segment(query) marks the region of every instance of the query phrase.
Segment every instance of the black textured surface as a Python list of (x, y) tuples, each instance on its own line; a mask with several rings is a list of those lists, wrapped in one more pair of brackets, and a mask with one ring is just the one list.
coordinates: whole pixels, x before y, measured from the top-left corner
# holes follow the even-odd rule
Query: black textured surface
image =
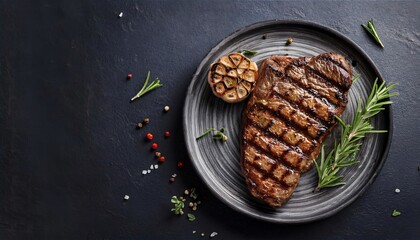
[[(207, 237), (213, 231), (219, 232), (217, 239), (272, 239), (297, 237), (358, 239), (363, 238), (392, 239), (416, 239), (420, 234), (420, 172), (416, 169), (420, 164), (419, 94), (420, 6), (418, 2), (314, 2), (164, 1), (2, 1), (0, 6), (0, 239), (178, 239), (201, 238), (197, 234), (205, 231)], [(182, 110), (186, 89), (197, 66), (211, 48), (236, 29), (255, 22), (274, 18), (311, 20), (332, 27), (357, 42), (372, 58), (387, 81), (399, 83), (400, 96), (394, 99), (394, 136), (389, 156), (380, 174), (365, 194), (334, 217), (314, 223), (297, 226), (285, 226), (263, 222), (244, 216), (226, 206), (212, 195), (198, 178), (187, 157), (182, 133)], [(170, 210), (169, 198), (192, 186), (197, 186), (203, 203), (197, 212), (195, 223), (173, 216)], [(167, 158), (166, 163), (149, 175), (142, 176), (141, 171), (155, 162), (143, 135), (148, 131), (153, 132)], [(130, 104), (129, 100), (139, 88), (141, 80), (149, 69), (164, 82), (165, 86)], [(359, 25), (374, 16), (385, 49), (378, 48)], [(146, 116), (151, 117), (151, 123), (142, 130), (135, 130), (135, 123)], [(395, 219), (390, 216), (393, 208), (399, 209), (403, 214)], [(169, 185), (168, 180), (172, 172), (179, 175), (175, 183)], [(185, 161), (185, 168), (179, 171), (175, 165), (178, 160)], [(170, 112), (164, 115), (161, 110), (166, 103), (171, 106)], [(172, 137), (165, 140), (162, 133), (166, 130), (172, 131)], [(124, 78), (131, 71), (135, 77), (128, 81)], [(125, 194), (131, 195), (129, 201), (122, 201)], [(393, 193), (395, 188), (402, 189), (400, 194)], [(121, 19), (117, 16), (121, 11), (125, 13)]]

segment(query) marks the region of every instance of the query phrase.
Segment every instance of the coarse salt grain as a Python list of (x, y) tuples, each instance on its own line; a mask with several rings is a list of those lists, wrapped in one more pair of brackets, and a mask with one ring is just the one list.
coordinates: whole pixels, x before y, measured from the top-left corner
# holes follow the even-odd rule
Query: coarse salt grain
[(142, 173), (143, 175), (147, 174), (147, 170), (143, 170)]
[(205, 234), (203, 233), (201, 233), (201, 235), (203, 238)]
[(172, 177), (175, 177), (173, 178), (177, 177), (177, 174), (173, 174)]
[(395, 189), (395, 193), (400, 193), (400, 189), (396, 188), (398, 189)]
[(121, 17), (119, 18), (123, 17), (123, 12), (119, 12), (121, 13), (117, 16)]
[(150, 167), (151, 171), (152, 170), (154, 169), (154, 165), (152, 164)]
[(158, 165), (156, 163), (154, 166), (155, 169), (158, 169)]
[(128, 194), (127, 196), (126, 194), (124, 197), (124, 200), (128, 200), (129, 198)]
[(151, 172), (150, 168), (148, 171), (147, 169), (147, 173), (151, 173)]
[(191, 232), (194, 234), (197, 232), (195, 230)]
[(211, 238), (217, 236), (219, 234), (216, 232), (212, 232), (210, 235)]

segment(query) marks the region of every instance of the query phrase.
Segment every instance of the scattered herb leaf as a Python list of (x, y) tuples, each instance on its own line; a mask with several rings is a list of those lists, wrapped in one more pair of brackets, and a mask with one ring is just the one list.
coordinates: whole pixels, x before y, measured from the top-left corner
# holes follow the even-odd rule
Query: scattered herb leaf
[(341, 181), (343, 176), (337, 176), (341, 168), (346, 167), (358, 163), (355, 159), (356, 153), (359, 151), (361, 144), (360, 140), (364, 138), (367, 133), (383, 133), (387, 130), (375, 130), (369, 120), (383, 110), (385, 105), (389, 105), (393, 103), (387, 99), (396, 95), (397, 97), (398, 93), (389, 93), (390, 90), (394, 88), (397, 84), (393, 84), (386, 86), (385, 81), (378, 85), (378, 79), (376, 78), (371, 92), (363, 109), (361, 109), (361, 104), (359, 103), (352, 124), (345, 124), (341, 118), (336, 117), (342, 126), (341, 138), (336, 142), (333, 150), (326, 156), (322, 145), (319, 164), (315, 159), (314, 161), (318, 175), (318, 184), (314, 191), (318, 191), (323, 188), (339, 186), (345, 184), (345, 182)]
[(191, 221), (191, 222), (195, 220), (196, 219), (195, 215), (194, 215), (190, 213), (188, 213), (187, 216), (189, 221)]
[(253, 56), (257, 54), (259, 52), (251, 50), (243, 49), (244, 50), (240, 50), (239, 53), (246, 55), (251, 55)]
[(211, 132), (217, 130), (214, 128), (210, 128), (206, 130), (203, 134), (196, 138), (196, 140), (198, 140), (205, 136)]
[(171, 204), (172, 203), (174, 204), (174, 208), (171, 209), (172, 212), (173, 210), (176, 215), (181, 215), (183, 214), (184, 202), (181, 200), (176, 197), (178, 196), (172, 196), (171, 200)]
[(401, 214), (401, 212), (395, 209), (394, 209), (392, 213), (392, 216), (395, 217), (402, 215)]
[(363, 23), (362, 26), (365, 30), (371, 34), (371, 35), (382, 48), (384, 48), (384, 46), (381, 41), (376, 31), (375, 26), (373, 20), (374, 19), (370, 19), (365, 26)]
[(197, 200), (198, 194), (196, 193), (196, 189), (195, 188), (191, 188), (190, 193), (190, 195), (189, 196), (195, 200), (196, 198)]
[(222, 128), (220, 130), (219, 129), (215, 135), (213, 135), (213, 139), (223, 141), (221, 142), (226, 142), (228, 138), (227, 137), (225, 134), (225, 130), (226, 129)]
[(163, 86), (160, 82), (160, 81), (157, 77), (151, 84), (147, 86), (150, 76), (150, 72), (149, 70), (144, 84), (140, 91), (132, 98), (131, 97), (131, 101), (133, 101), (138, 98), (139, 98), (145, 94), (151, 91)]

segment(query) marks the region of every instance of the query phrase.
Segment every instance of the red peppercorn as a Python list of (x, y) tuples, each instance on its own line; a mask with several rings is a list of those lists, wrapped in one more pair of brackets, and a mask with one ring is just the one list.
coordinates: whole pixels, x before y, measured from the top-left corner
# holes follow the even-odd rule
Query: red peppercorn
[(179, 161), (177, 164), (178, 168), (182, 168), (183, 166), (183, 162)]
[(168, 131), (166, 132), (165, 133), (165, 137), (170, 137), (170, 135), (171, 135), (169, 131)]
[(158, 148), (158, 144), (157, 143), (153, 143), (151, 147), (154, 151), (155, 150)]
[(148, 140), (152, 140), (153, 139), (153, 135), (151, 133), (147, 133), (146, 136), (146, 137)]
[(127, 79), (131, 79), (133, 76), (131, 73), (127, 75)]
[(162, 155), (159, 159), (160, 164), (161, 163), (164, 163), (165, 161), (165, 157), (163, 156)]

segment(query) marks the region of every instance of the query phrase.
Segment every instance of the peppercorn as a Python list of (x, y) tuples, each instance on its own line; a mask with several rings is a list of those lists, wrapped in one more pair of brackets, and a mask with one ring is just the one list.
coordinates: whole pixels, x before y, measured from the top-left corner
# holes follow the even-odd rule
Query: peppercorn
[(194, 211), (198, 210), (197, 209), (197, 207), (195, 206), (191, 209)]
[(170, 183), (174, 182), (175, 180), (174, 176), (173, 178), (172, 176), (169, 181), (170, 181)]
[(137, 123), (137, 128), (142, 128), (143, 126), (143, 124), (141, 123)]
[(153, 135), (151, 133), (147, 133), (146, 136), (146, 137), (148, 140), (152, 140), (153, 139)]
[(170, 137), (171, 133), (168, 131), (165, 132), (165, 137)]
[(187, 190), (185, 190), (184, 193), (185, 195), (189, 195), (189, 191)]
[(152, 149), (155, 150), (158, 148), (158, 144), (157, 143), (153, 143), (151, 146)]
[(155, 152), (155, 156), (159, 158), (161, 155), (161, 153), (159, 152)]
[(127, 79), (131, 79), (133, 76), (131, 73), (127, 75)]
[(183, 166), (183, 162), (179, 161), (177, 164), (178, 168), (182, 168)]
[(293, 42), (293, 38), (288, 38), (286, 44), (287, 45), (291, 45)]
[(144, 118), (143, 122), (144, 124), (148, 124), (150, 121), (150, 119), (148, 118)]
[(166, 159), (164, 158), (166, 157), (163, 156), (159, 157), (159, 161), (160, 163), (164, 163)]
[(194, 205), (191, 201), (189, 204), (189, 208), (190, 206), (192, 208)]

